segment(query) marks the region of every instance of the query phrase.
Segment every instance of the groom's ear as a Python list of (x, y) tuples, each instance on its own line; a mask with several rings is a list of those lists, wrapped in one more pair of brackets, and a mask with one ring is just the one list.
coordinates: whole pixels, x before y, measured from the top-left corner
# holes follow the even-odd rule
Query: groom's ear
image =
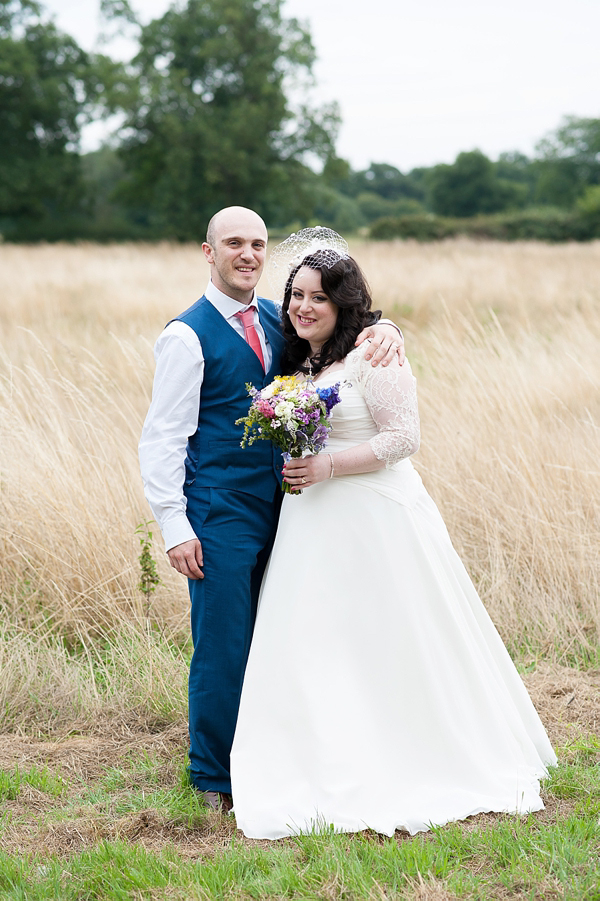
[(206, 242), (202, 243), (202, 249), (206, 259), (209, 264), (214, 263), (214, 249), (211, 245)]

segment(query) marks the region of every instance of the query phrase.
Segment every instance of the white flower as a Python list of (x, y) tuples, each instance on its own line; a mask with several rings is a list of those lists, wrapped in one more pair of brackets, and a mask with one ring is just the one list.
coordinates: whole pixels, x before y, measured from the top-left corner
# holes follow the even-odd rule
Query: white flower
[(267, 386), (260, 391), (261, 398), (267, 399), (271, 398), (275, 392), (275, 387), (276, 389), (275, 383), (271, 383), (271, 384)]
[(294, 409), (294, 404), (288, 401), (280, 401), (275, 407), (275, 413), (277, 417), (285, 421), (289, 420)]

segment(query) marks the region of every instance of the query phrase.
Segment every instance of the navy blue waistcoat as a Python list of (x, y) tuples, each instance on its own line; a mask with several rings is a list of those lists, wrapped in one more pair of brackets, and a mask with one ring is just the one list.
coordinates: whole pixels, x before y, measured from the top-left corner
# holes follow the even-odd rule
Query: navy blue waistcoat
[(188, 440), (184, 492), (187, 497), (193, 496), (195, 488), (223, 488), (247, 493), (266, 500), (272, 500), (275, 490), (281, 479), (282, 453), (268, 441), (261, 440), (245, 448), (240, 447), (243, 428), (234, 424), (237, 419), (246, 415), (251, 401), (246, 391), (246, 382), (260, 389), (269, 384), (280, 371), (280, 362), (283, 349), (283, 339), (277, 306), (269, 300), (258, 298), (259, 318), (272, 349), (272, 365), (266, 374), (256, 354), (241, 335), (237, 333), (204, 295), (186, 311), (176, 318), (192, 328), (200, 340), (205, 362), (197, 430)]

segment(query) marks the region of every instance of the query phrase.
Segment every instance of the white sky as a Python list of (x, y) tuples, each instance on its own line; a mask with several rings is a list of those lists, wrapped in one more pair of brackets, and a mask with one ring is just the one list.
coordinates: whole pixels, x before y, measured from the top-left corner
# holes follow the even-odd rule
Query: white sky
[[(338, 100), (343, 120), (337, 147), (339, 155), (349, 160), (354, 168), (366, 168), (371, 161), (391, 163), (404, 171), (416, 166), (452, 161), (458, 152), (478, 147), (494, 159), (501, 151), (517, 149), (530, 154), (537, 140), (559, 124), (563, 114), (600, 117), (600, 0), (419, 0), (285, 0), (285, 13), (307, 21), (317, 50), (315, 101)], [(98, 33), (100, 0), (45, 0), (45, 7), (55, 15), (58, 26), (73, 35), (87, 50), (93, 47)], [(132, 0), (145, 22), (162, 13), (169, 4), (168, 0)], [(84, 149), (94, 148), (103, 135), (103, 126), (90, 126), (84, 137)], [(107, 50), (124, 59), (134, 48), (121, 38)]]

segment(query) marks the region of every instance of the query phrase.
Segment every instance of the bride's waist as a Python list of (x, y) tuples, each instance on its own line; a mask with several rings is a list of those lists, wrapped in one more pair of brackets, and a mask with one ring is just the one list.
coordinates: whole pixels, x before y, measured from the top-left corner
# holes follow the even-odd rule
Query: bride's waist
[[(421, 478), (413, 466), (410, 458), (405, 458), (392, 466), (383, 468), (370, 472), (357, 473), (350, 475), (336, 476), (334, 471), (334, 478), (340, 481), (346, 481), (355, 485), (369, 488), (394, 499), (401, 503), (411, 505), (423, 488)], [(331, 438), (324, 451), (334, 454), (355, 447), (360, 442)]]
[(324, 452), (329, 452), (333, 454), (349, 450), (369, 442), (371, 438), (375, 437), (379, 433), (375, 432), (376, 433), (367, 434), (363, 437), (353, 435), (352, 438), (329, 437), (327, 443), (324, 448)]
[(354, 433), (350, 436), (344, 437), (329, 435), (325, 447), (325, 451), (333, 452), (337, 452), (358, 446), (367, 442), (378, 434), (377, 432), (369, 432), (365, 431), (364, 433)]

